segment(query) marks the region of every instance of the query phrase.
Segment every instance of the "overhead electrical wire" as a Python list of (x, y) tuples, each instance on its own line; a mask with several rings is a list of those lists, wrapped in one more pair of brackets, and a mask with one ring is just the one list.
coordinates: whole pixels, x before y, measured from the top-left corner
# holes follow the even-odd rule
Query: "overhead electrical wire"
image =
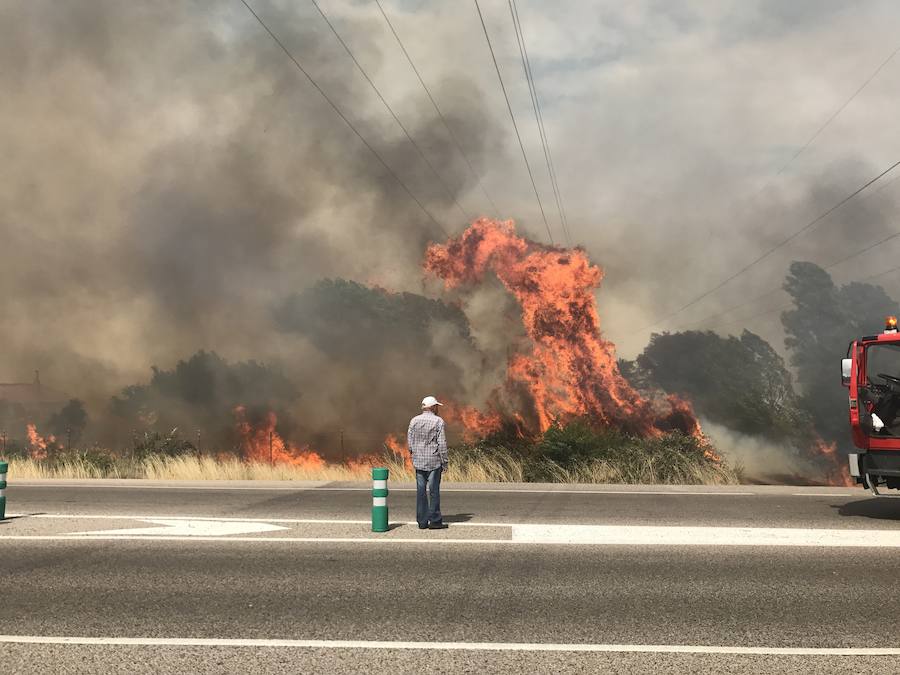
[(775, 178), (781, 175), (801, 154), (807, 150), (818, 137), (840, 114), (877, 76), (881, 71), (900, 51), (899, 45), (871, 74), (855, 92), (842, 104), (838, 107), (800, 148), (778, 169), (776, 173), (757, 190), (750, 199), (753, 201), (769, 187)]
[[(707, 316), (698, 320), (686, 322), (672, 328), (672, 330), (679, 330), (693, 326), (704, 325), (709, 321), (720, 317), (769, 297), (781, 290), (780, 285), (760, 295), (721, 311)], [(850, 254), (828, 265), (824, 269), (829, 270), (841, 264), (859, 256), (879, 246), (900, 236), (899, 230)], [(877, 194), (900, 178), (899, 175), (873, 192), (871, 196)]]
[(540, 210), (548, 235), (551, 244), (555, 244), (549, 223), (538, 191), (536, 185), (533, 173), (525, 151), (524, 147), (501, 73), (478, 0), (474, 0), (475, 5), (491, 55), (495, 69), (500, 85), (523, 157), (526, 167)]
[[(758, 302), (775, 294), (783, 289), (779, 286), (766, 292), (752, 299), (713, 315), (708, 316), (698, 321), (685, 324), (676, 329), (683, 328), (695, 325), (707, 325), (710, 320), (716, 319), (743, 307)], [(900, 232), (896, 232), (879, 240), (852, 254), (844, 257), (825, 267), (822, 269), (829, 270), (847, 261), (860, 256), (876, 247), (896, 238), (900, 237)]]
[[(900, 232), (896, 232), (875, 242), (867, 246), (863, 249), (853, 254), (846, 256), (831, 264), (822, 269), (829, 270), (849, 260), (864, 254), (874, 248), (889, 241), (900, 237)], [(735, 310), (752, 303), (769, 297), (782, 290), (783, 288), (779, 287), (769, 291), (765, 294), (757, 297), (750, 301), (734, 307), (730, 310), (721, 313), (716, 316), (721, 316)], [(730, 325), (733, 323), (739, 322), (743, 319), (736, 320), (719, 325)], [(717, 321), (711, 325), (716, 325)], [(715, 317), (706, 317), (708, 319)]]
[(561, 226), (564, 232), (567, 245), (571, 246), (571, 240), (566, 216), (563, 207), (548, 137), (544, 125), (542, 111), (526, 46), (524, 34), (519, 17), (515, 0), (508, 0), (510, 12), (516, 34), (521, 59), (530, 95), (548, 172), (559, 215)]
[(476, 171), (467, 154), (463, 149), (452, 129), (419, 71), (387, 14), (381, 4), (380, 0), (374, 0), (397, 43), (426, 94), (449, 137), (463, 158), (468, 168), (493, 210), (493, 215), (499, 218), (499, 209), (487, 190), (482, 180)]
[[(720, 325), (720, 327), (749, 322), (761, 317), (772, 314), (789, 310), (793, 305), (793, 303), (788, 303), (778, 307), (764, 311), (754, 315), (731, 321)], [(856, 280), (851, 279), (844, 283), (863, 283), (879, 277), (884, 276), (893, 272), (900, 271), (900, 266), (895, 266), (884, 271)]]
[(368, 74), (347, 44), (343, 39), (316, 0), (311, 0), (321, 16), (365, 79), (421, 158), (441, 185), (448, 198), (454, 203), (467, 221), (471, 220), (471, 216), (467, 213), (434, 166), (411, 135)]
[(638, 331), (642, 332), (655, 327), (661, 323), (681, 313), (725, 286), (768, 257), (773, 253), (798, 237), (813, 228), (852, 199), (900, 165), (899, 160), (879, 174), (865, 183), (850, 194), (783, 240), (768, 249), (752, 261), (710, 289), (704, 292), (679, 308)]
[[(841, 104), (794, 154), (789, 160), (778, 169), (775, 176), (782, 174), (818, 137), (863, 90), (873, 81), (884, 68), (900, 51), (900, 45), (888, 55), (859, 87)], [(642, 332), (658, 325), (667, 319), (680, 313), (721, 288), (732, 280), (782, 246), (798, 236), (810, 226), (807, 226), (779, 244), (773, 249), (766, 252), (759, 258), (743, 269), (717, 286), (693, 300), (676, 311), (643, 328), (637, 332)], [(755, 194), (760, 195), (768, 183)]]
[(354, 133), (414, 202), (440, 231), (446, 238), (450, 236), (445, 228), (415, 195), (401, 178), (397, 174), (374, 147), (361, 133), (340, 108), (326, 93), (323, 89), (279, 38), (275, 34), (246, 0), (239, 0), (303, 75), (325, 100), (335, 112)]
[(877, 76), (881, 71), (900, 51), (899, 45), (875, 70), (863, 83), (840, 107), (836, 109), (805, 143), (776, 173), (777, 176), (784, 172), (816, 139), (840, 114)]

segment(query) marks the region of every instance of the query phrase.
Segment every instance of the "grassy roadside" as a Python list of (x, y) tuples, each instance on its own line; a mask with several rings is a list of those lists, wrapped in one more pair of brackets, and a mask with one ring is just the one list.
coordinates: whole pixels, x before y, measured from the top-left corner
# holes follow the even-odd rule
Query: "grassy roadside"
[[(707, 440), (675, 432), (648, 439), (637, 438), (615, 430), (594, 428), (583, 420), (575, 420), (563, 425), (554, 425), (537, 438), (525, 438), (514, 432), (500, 433), (479, 442), (450, 448), (450, 468), (444, 479), (453, 482), (528, 482), (638, 484), (737, 484), (741, 482), (741, 470), (718, 458)], [(10, 457), (10, 476), (20, 478), (118, 478), (184, 480), (278, 480), (369, 481), (371, 466), (387, 466), (394, 480), (415, 480), (414, 472), (406, 459), (385, 447), (381, 455), (344, 463), (308, 462), (297, 456), (294, 462), (273, 463), (241, 460), (232, 454), (198, 455), (190, 445), (186, 451), (177, 445), (163, 453), (156, 447), (137, 446), (123, 454), (96, 448), (87, 451), (53, 452), (52, 460), (31, 458), (25, 453)]]
[[(601, 459), (583, 460), (563, 464), (544, 458), (536, 462), (523, 459), (505, 451), (482, 452), (470, 450), (451, 457), (451, 464), (444, 480), (452, 482), (518, 482), (665, 484), (739, 484), (740, 474), (726, 465), (680, 461), (649, 456), (624, 464)], [(214, 458), (188, 455), (175, 457), (153, 456), (138, 461), (114, 460), (98, 464), (82, 458), (64, 458), (52, 464), (28, 459), (10, 459), (9, 474), (11, 478), (67, 478), (72, 479), (117, 478), (175, 480), (279, 480), (370, 481), (370, 464), (329, 464), (314, 468), (276, 463), (242, 462), (236, 459), (218, 460)], [(414, 472), (397, 458), (388, 456), (376, 464), (389, 467), (393, 480), (414, 481)]]

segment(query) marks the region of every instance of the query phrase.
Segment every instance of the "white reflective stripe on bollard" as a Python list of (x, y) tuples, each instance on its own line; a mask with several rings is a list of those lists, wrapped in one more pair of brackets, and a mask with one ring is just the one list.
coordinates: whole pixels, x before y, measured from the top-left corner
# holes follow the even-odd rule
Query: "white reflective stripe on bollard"
[(387, 480), (380, 480), (377, 479), (373, 480), (373, 489), (387, 489)]
[(6, 489), (4, 488), (5, 489), (0, 489), (0, 498), (5, 497), (5, 495)]
[(387, 498), (385, 497), (373, 497), (373, 506), (377, 507), (378, 506), (386, 506), (387, 504)]

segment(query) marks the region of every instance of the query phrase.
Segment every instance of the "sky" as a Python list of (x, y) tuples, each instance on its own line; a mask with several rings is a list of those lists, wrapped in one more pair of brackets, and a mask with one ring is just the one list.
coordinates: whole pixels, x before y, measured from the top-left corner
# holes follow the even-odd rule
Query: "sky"
[[(464, 159), (436, 115), (374, 1), (320, 0), (320, 6), (434, 167), (433, 173), (386, 110), (311, 2), (247, 1), (390, 168), (389, 172), (330, 106), (240, 1), (188, 2), (8, 0), (0, 5), (0, 265), (4, 347), (0, 352), (0, 381), (27, 381), (38, 367), (46, 381), (103, 395), (205, 347), (233, 359), (316, 360), (315, 349), (273, 329), (272, 307), (321, 278), (341, 277), (393, 290), (437, 294), (437, 286), (420, 272), (424, 246), (465, 229), (469, 216), (512, 218), (532, 239), (548, 240), (474, 4), (463, 0), (383, 0), (384, 8), (466, 155)], [(583, 247), (606, 274), (598, 295), (603, 332), (627, 358), (640, 352), (652, 331), (709, 326), (725, 333), (750, 328), (783, 349), (778, 312), (754, 317), (785, 302), (778, 292), (729, 316), (732, 325), (695, 322), (778, 288), (792, 259), (829, 265), (896, 230), (900, 169), (688, 311), (667, 316), (728, 277), (900, 159), (896, 89), (900, 57), (893, 58), (794, 162), (791, 158), (899, 46), (900, 4), (886, 0), (554, 2), (519, 0), (518, 7), (573, 243)], [(564, 244), (506, 1), (482, 0), (481, 6), (554, 239)], [(896, 265), (900, 237), (832, 270), (837, 281), (860, 279)], [(900, 273), (878, 279), (896, 298)]]

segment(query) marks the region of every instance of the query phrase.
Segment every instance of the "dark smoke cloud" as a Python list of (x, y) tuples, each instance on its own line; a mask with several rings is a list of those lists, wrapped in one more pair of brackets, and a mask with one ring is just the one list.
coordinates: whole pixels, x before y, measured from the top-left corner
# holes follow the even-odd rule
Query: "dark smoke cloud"
[[(0, 312), (5, 317), (0, 379), (28, 379), (34, 367), (59, 386), (101, 402), (119, 387), (147, 377), (150, 364), (168, 367), (203, 347), (232, 357), (282, 360), (315, 354), (313, 347), (276, 333), (270, 308), (324, 276), (340, 276), (400, 289), (421, 289), (421, 251), (441, 234), (313, 89), (240, 3), (127, 3), (87, 0), (67, 3), (15, 2), (0, 6), (0, 87), (5, 91), (0, 140), (5, 160), (0, 170), (0, 220), (4, 243), (0, 252)], [(440, 170), (450, 192), (438, 188), (417, 154), (386, 114), (312, 7), (259, 1), (256, 8), (448, 231), (461, 229), (466, 221), (451, 203), (472, 188), (472, 177), (437, 120), (417, 101), (418, 115), (406, 114), (407, 127)], [(475, 165), (482, 166), (490, 137), (501, 137), (480, 107), (478, 86), (470, 80), (450, 75), (437, 83), (447, 117)], [(383, 60), (371, 21), (338, 23), (370, 73), (379, 73)]]
[[(420, 278), (423, 248), (440, 233), (352, 134), (239, 3), (14, 0), (0, 4), (0, 311), (3, 321), (0, 379), (25, 380), (39, 367), (47, 382), (101, 403), (122, 386), (148, 378), (151, 363), (167, 369), (202, 347), (235, 362), (254, 358), (277, 364), (298, 379), (340, 370), (342, 387), (302, 400), (331, 424), (337, 423), (354, 392), (378, 382), (381, 372), (336, 364), (300, 333), (278, 331), (272, 309), (322, 278), (345, 278), (398, 291), (438, 292)], [(896, 104), (889, 84), (900, 61), (885, 70), (786, 173), (775, 172), (884, 58), (894, 42), (898, 6), (888, 0), (872, 0), (846, 12), (838, 2), (714, 2), (682, 8), (652, 0), (623, 4), (582, 0), (547, 9), (546, 3), (519, 3), (574, 240), (608, 273), (599, 297), (602, 327), (628, 357), (643, 350), (650, 331), (634, 332), (722, 279), (894, 161)], [(525, 234), (543, 240), (543, 227), (475, 14), (457, 2), (385, 3), (391, 17), (501, 212), (494, 215), (430, 108), (373, 4), (330, 0), (322, 4), (469, 213), (515, 218)], [(462, 230), (465, 220), (377, 102), (311, 4), (260, 0), (253, 4), (339, 104), (450, 232)], [(698, 319), (779, 284), (791, 259), (828, 263), (892, 230), (897, 191), (889, 189), (833, 217), (822, 227), (678, 320)], [(458, 349), (451, 333), (434, 328), (432, 342), (464, 365), (463, 389), (474, 399), (487, 390), (505, 351), (504, 291), (490, 287), (465, 305), (478, 350)], [(486, 8), (486, 18), (555, 237), (561, 241), (508, 15), (502, 3)], [(897, 249), (888, 247), (833, 272), (840, 282), (886, 269)], [(784, 338), (776, 315), (770, 324), (748, 326), (778, 347)]]

